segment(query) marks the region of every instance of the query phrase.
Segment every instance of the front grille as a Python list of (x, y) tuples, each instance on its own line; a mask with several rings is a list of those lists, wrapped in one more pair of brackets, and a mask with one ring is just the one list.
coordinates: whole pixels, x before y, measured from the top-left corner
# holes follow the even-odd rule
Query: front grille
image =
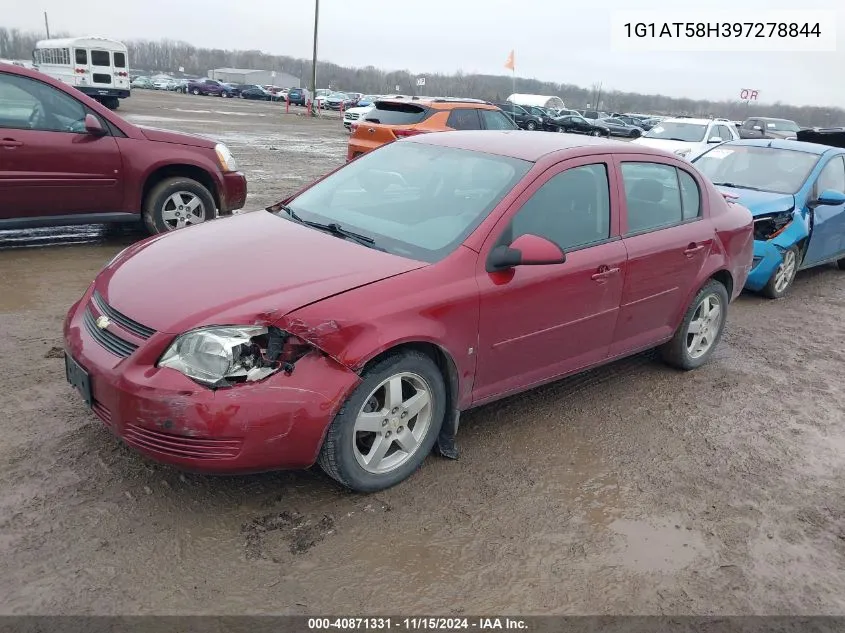
[(98, 328), (90, 309), (86, 309), (83, 319), (84, 325), (90, 336), (96, 340), (101, 346), (111, 353), (122, 358), (126, 358), (136, 350), (138, 346), (119, 337), (106, 329), (102, 329)]
[(137, 448), (174, 457), (196, 459), (234, 459), (239, 453), (243, 444), (243, 439), (221, 439), (201, 438), (171, 434), (142, 427), (130, 423), (125, 426), (122, 436), (127, 443)]
[(351, 120), (355, 120), (359, 119), (360, 115), (357, 113), (347, 113), (345, 116), (346, 119)]
[(99, 292), (95, 291), (93, 294), (93, 301), (100, 313), (104, 315), (124, 329), (144, 339), (150, 338), (157, 331), (137, 322), (111, 307), (107, 303)]

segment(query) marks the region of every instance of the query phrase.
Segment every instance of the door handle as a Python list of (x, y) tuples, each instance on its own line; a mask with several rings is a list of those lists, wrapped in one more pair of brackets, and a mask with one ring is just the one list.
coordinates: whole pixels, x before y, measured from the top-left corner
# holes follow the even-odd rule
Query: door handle
[(616, 274), (620, 272), (620, 269), (618, 267), (610, 268), (606, 266), (601, 266), (597, 272), (591, 275), (591, 279), (597, 281), (603, 281), (611, 276)]
[(0, 147), (5, 147), (12, 148), (22, 146), (23, 142), (10, 138), (0, 139)]
[(693, 257), (695, 255), (704, 249), (706, 247), (703, 245), (698, 245), (691, 243), (684, 251), (685, 256), (689, 258)]

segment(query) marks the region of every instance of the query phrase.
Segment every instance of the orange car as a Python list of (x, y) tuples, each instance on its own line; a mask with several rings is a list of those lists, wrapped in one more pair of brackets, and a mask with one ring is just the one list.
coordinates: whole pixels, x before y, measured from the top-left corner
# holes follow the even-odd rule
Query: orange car
[(353, 125), (348, 147), (347, 161), (400, 138), (422, 133), (458, 130), (505, 130), (518, 129), (511, 119), (496, 106), (482, 100), (449, 98), (429, 98), (409, 100), (388, 99), (376, 101), (372, 110), (364, 116), (363, 120)]

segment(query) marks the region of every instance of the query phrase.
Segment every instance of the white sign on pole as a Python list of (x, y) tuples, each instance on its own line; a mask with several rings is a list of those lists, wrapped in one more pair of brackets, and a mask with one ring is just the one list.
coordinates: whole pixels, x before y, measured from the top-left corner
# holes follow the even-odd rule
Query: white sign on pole
[(182, 66), (181, 65), (178, 69), (179, 72), (184, 72), (184, 67)]
[(396, 93), (399, 93), (400, 89), (400, 85), (396, 85), (395, 88)]
[(275, 71), (271, 71), (271, 77), (274, 78), (276, 77), (276, 73)]
[(417, 86), (425, 86), (425, 77), (419, 77), (421, 78), (417, 78), (416, 83)]
[(753, 89), (741, 89), (740, 94), (740, 99), (747, 101), (754, 100), (758, 100), (759, 90)]

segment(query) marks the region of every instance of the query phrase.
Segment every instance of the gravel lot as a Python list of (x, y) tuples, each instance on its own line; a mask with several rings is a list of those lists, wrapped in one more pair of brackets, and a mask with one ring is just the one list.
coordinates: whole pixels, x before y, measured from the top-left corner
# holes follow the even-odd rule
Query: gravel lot
[[(6, 383), (0, 406), (0, 612), (52, 614), (436, 613), (685, 614), (845, 614), (845, 351), (845, 274), (828, 267), (800, 274), (790, 295), (777, 303), (745, 295), (732, 306), (726, 334), (711, 364), (693, 373), (681, 374), (644, 355), (470, 412), (462, 418), (459, 462), (430, 457), (421, 471), (400, 487), (364, 497), (341, 490), (318, 470), (225, 478), (190, 475), (150, 462), (118, 443), (65, 383), (61, 355), (61, 319), (103, 264), (139, 234), (84, 227), (0, 234), (0, 372)], [(229, 144), (249, 178), (248, 210), (261, 208), (342, 162), (347, 137), (336, 117), (317, 121), (284, 113), (281, 105), (137, 91), (118, 112), (136, 123), (207, 134)]]

